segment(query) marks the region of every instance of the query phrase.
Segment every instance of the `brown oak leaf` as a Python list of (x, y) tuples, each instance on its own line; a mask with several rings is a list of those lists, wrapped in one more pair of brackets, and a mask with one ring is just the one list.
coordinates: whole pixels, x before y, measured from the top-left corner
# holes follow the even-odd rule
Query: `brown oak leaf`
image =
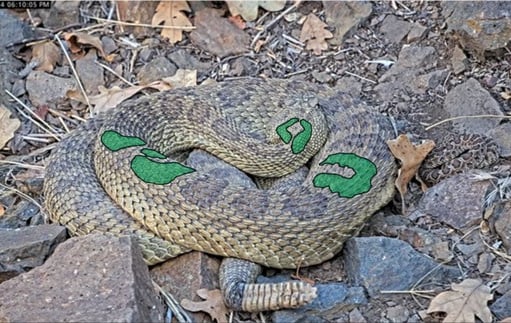
[(0, 149), (2, 149), (9, 140), (14, 137), (15, 131), (20, 127), (21, 123), (19, 119), (15, 118), (10, 118), (11, 113), (8, 109), (1, 105), (0, 106)]
[(455, 283), (451, 284), (452, 291), (443, 292), (437, 295), (431, 302), (426, 313), (441, 312), (448, 313), (442, 322), (475, 322), (476, 315), (483, 322), (492, 322), (492, 315), (487, 305), (488, 301), (493, 299), (490, 289), (486, 286), (478, 279), (466, 279), (458, 284)]
[(433, 140), (427, 140), (418, 145), (414, 145), (406, 135), (402, 134), (395, 139), (387, 141), (387, 144), (395, 157), (401, 161), (401, 167), (398, 172), (398, 176), (395, 182), (395, 184), (402, 197), (406, 194), (408, 184), (417, 173), (419, 168), (429, 152), (436, 146)]
[(251, 1), (243, 0), (225, 0), (226, 3), (232, 16), (240, 15), (244, 19), (247, 21), (252, 21), (256, 19), (258, 15), (258, 7), (261, 7), (268, 11), (278, 11), (282, 10), (285, 6), (287, 0), (249, 0)]
[(52, 72), (54, 68), (56, 63), (60, 62), (61, 57), (61, 53), (59, 47), (55, 45), (52, 41), (46, 41), (44, 42), (35, 44), (32, 48), (32, 60), (36, 60), (38, 62), (37, 70), (48, 72)]
[(224, 302), (221, 291), (219, 289), (211, 290), (201, 289), (197, 291), (197, 295), (201, 297), (205, 301), (197, 302), (185, 299), (181, 302), (181, 306), (187, 310), (193, 312), (203, 311), (209, 314), (213, 320), (215, 320), (220, 323), (221, 322), (225, 322), (229, 311)]
[(97, 49), (105, 60), (111, 62), (114, 58), (115, 54), (107, 55), (104, 50), (102, 43), (99, 37), (88, 34), (84, 32), (67, 32), (63, 34), (64, 38), (68, 43), (70, 49), (72, 53), (79, 57), (86, 55), (82, 47), (83, 45), (91, 46)]
[(161, 1), (156, 9), (156, 12), (152, 19), (152, 25), (157, 26), (162, 24), (165, 26), (171, 26), (174, 28), (163, 28), (161, 31), (161, 35), (169, 39), (170, 43), (174, 44), (175, 43), (182, 40), (183, 30), (187, 30), (192, 25), (189, 19), (183, 12), (189, 12), (191, 11), (187, 1), (171, 0), (173, 1)]
[(312, 50), (315, 55), (320, 55), (322, 51), (327, 49), (328, 47), (326, 40), (333, 37), (333, 34), (329, 31), (324, 28), (328, 26), (315, 15), (312, 13), (307, 16), (302, 28), (300, 37), (300, 41), (306, 43), (306, 49)]

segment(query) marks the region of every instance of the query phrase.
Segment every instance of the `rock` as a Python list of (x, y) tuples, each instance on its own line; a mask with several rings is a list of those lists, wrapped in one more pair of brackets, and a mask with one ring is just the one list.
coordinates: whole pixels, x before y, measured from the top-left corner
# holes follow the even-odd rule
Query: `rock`
[(452, 69), (453, 73), (457, 75), (465, 71), (466, 67), (467, 59), (463, 51), (460, 47), (456, 46), (452, 54), (451, 61)]
[(398, 306), (393, 306), (388, 308), (386, 311), (386, 318), (391, 322), (407, 322), (408, 316), (409, 318), (410, 313), (406, 307), (402, 305), (396, 305)]
[(58, 29), (66, 26), (75, 24), (80, 23), (80, 11), (79, 7), (80, 3), (77, 1), (58, 1), (53, 3), (50, 10), (37, 10), (38, 16), (42, 18), (45, 27), (51, 29)]
[(336, 84), (336, 88), (342, 89), (342, 91), (348, 93), (354, 97), (358, 97), (362, 91), (362, 84), (354, 77), (348, 76), (350, 77), (342, 77), (338, 79)]
[(101, 39), (102, 45), (104, 52), (108, 55), (112, 53), (118, 49), (118, 47), (114, 40), (111, 37), (107, 36), (103, 36)]
[(137, 75), (137, 79), (139, 80), (142, 85), (148, 84), (161, 79), (167, 77), (171, 76), (175, 74), (177, 70), (176, 66), (172, 63), (165, 57), (157, 57), (150, 62), (142, 67)]
[(202, 62), (195, 56), (191, 55), (184, 49), (180, 48), (168, 54), (167, 57), (180, 69), (187, 69), (191, 70), (204, 71), (208, 70), (212, 65), (208, 62)]
[(510, 255), (511, 253), (511, 201), (502, 201), (495, 206), (492, 216), (493, 225), (495, 233), (502, 239), (502, 243), (505, 248)]
[(409, 33), (408, 32), (407, 38), (407, 42), (410, 43), (418, 40), (423, 38), (428, 29), (424, 26), (418, 23), (413, 23)]
[(57, 77), (41, 71), (31, 71), (26, 80), (26, 86), (30, 100), (34, 106), (55, 102), (66, 97), (66, 91), (77, 88), (75, 81), (71, 78), (67, 78)]
[(98, 94), (99, 92), (98, 87), (104, 85), (104, 76), (102, 67), (95, 63), (97, 59), (97, 55), (95, 50), (91, 49), (86, 56), (76, 61), (76, 69), (80, 78), (85, 89), (88, 94)]
[(36, 33), (33, 28), (15, 16), (10, 14), (9, 15), (9, 11), (1, 10), (0, 13), (0, 33), (3, 37), (0, 37), (0, 48), (5, 49), (5, 46), (13, 43), (18, 42), (24, 39), (29, 39), (35, 37)]
[(508, 44), (511, 37), (511, 2), (505, 1), (447, 1), (441, 3), (444, 17), (446, 17), (447, 31), (455, 34), (463, 47), (476, 53), (481, 59), (486, 51), (492, 51), (503, 48)]
[(490, 308), (492, 312), (495, 316), (497, 320), (503, 320), (504, 318), (511, 317), (511, 291), (508, 291), (508, 292), (501, 296), (491, 305), (490, 304)]
[(511, 133), (511, 123), (503, 123), (494, 128), (489, 131), (488, 135), (496, 142), (500, 149), (500, 157), (511, 157), (511, 136), (508, 135)]
[(332, 80), (332, 76), (326, 71), (321, 72), (315, 71), (314, 72), (313, 70), (312, 75), (316, 81), (317, 81), (320, 83), (327, 83), (331, 81)]
[[(436, 52), (434, 48), (429, 46), (424, 47), (412, 45), (404, 45), (400, 53), (398, 60), (379, 80), (379, 84), (374, 89), (382, 100), (388, 101), (392, 98), (394, 94), (398, 95), (404, 91), (405, 93), (409, 91), (419, 94), (423, 94), (429, 87), (430, 80), (438, 78), (438, 75), (442, 76), (445, 70), (435, 71), (430, 71), (437, 65), (436, 56)], [(438, 82), (432, 82), (433, 86)]]
[[(219, 259), (200, 252), (193, 251), (170, 260), (160, 265), (153, 267), (150, 272), (151, 278), (161, 287), (166, 291), (173, 295), (179, 303), (184, 299), (188, 299), (194, 301), (203, 301), (197, 294), (197, 290), (205, 288), (210, 290), (219, 288), (218, 277), (218, 272), (220, 264)], [(189, 313), (196, 322), (211, 322), (211, 318), (206, 314), (201, 312)]]
[(370, 2), (360, 1), (344, 2), (346, 1), (323, 1), (323, 6), (326, 17), (326, 23), (330, 26), (335, 28), (334, 37), (328, 41), (333, 45), (338, 45), (342, 44), (344, 36), (359, 25), (366, 21), (366, 19), (372, 14), (372, 5)]
[(383, 34), (385, 38), (389, 40), (393, 43), (398, 43), (408, 34), (412, 27), (411, 23), (404, 21), (391, 14), (386, 16), (381, 25), (380, 30)]
[(54, 250), (57, 245), (66, 239), (66, 230), (64, 227), (55, 225), (36, 225), (13, 230), (5, 229), (0, 229), (0, 282), (4, 281), (38, 266), (42, 265), (45, 260)]
[[(444, 109), (451, 117), (477, 115), (494, 115), (499, 116), (503, 114), (497, 101), (491, 96), (489, 92), (484, 89), (477, 80), (471, 78), (452, 89), (447, 94), (444, 103)], [(461, 133), (475, 133), (484, 135), (499, 125), (500, 118), (466, 118), (452, 121), (453, 126)]]
[(24, 227), (28, 225), (32, 225), (43, 224), (39, 223), (41, 219), (40, 210), (38, 206), (27, 200), (24, 200), (19, 203), (10, 207), (4, 215), (0, 217), (0, 228), (5, 229), (14, 229)]
[(219, 11), (210, 8), (206, 8), (196, 13), (195, 20), (195, 25), (196, 29), (191, 32), (189, 36), (192, 42), (197, 46), (219, 57), (224, 57), (230, 55), (236, 55), (247, 52), (250, 40), (247, 34), (235, 26), (226, 19), (221, 17)]
[(438, 280), (443, 281), (458, 274), (457, 270), (446, 266), (441, 266), (433, 271), (431, 270), (439, 265), (430, 258), (417, 252), (409, 245), (401, 240), (383, 237), (356, 237), (348, 240), (344, 248), (343, 257), (345, 265), (345, 269), (349, 280), (351, 284), (364, 286), (371, 297), (375, 297), (383, 290), (408, 290), (425, 275), (430, 273), (426, 280)]
[(479, 181), (472, 179), (475, 173), (470, 172), (455, 175), (429, 188), (424, 194), (412, 214), (408, 217), (413, 220), (426, 214), (434, 218), (439, 222), (448, 224), (454, 228), (462, 231), (470, 229), (473, 225), (480, 222), (484, 209), (484, 203), (487, 189), (491, 186), (491, 182), (487, 180)]
[(68, 321), (82, 321), (95, 322), (115, 321), (134, 322), (163, 320), (163, 308), (153, 288), (147, 267), (143, 260), (141, 252), (135, 240), (130, 237), (117, 237), (95, 234), (70, 239), (57, 247), (54, 253), (43, 265), (0, 284), (0, 321), (20, 321), (24, 322), (41, 321), (47, 322)]
[[(356, 307), (368, 303), (366, 298), (363, 287), (349, 287), (343, 283), (324, 283), (322, 284), (315, 284), (318, 296), (310, 303), (302, 307), (296, 309), (275, 311), (272, 315), (272, 321), (285, 323), (310, 321), (318, 320), (318, 322), (331, 321), (335, 319), (343, 313), (351, 310)], [(290, 278), (282, 279), (281, 275), (275, 277), (258, 279), (258, 282), (264, 283), (269, 282), (277, 282), (290, 280)]]

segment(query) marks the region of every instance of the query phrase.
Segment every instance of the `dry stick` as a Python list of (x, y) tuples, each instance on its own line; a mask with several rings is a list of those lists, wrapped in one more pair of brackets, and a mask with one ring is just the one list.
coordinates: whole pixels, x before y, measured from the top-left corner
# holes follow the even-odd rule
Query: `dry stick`
[(55, 129), (50, 125), (43, 119), (29, 108), (28, 106), (18, 99), (13, 94), (7, 90), (5, 90), (6, 93), (14, 99), (15, 98), (17, 99), (16, 101), (25, 109), (34, 117), (39, 121), (45, 126), (46, 126), (48, 130), (53, 132), (56, 133), (57, 133), (56, 129)]
[(123, 26), (145, 27), (151, 28), (172, 29), (179, 29), (189, 31), (196, 29), (196, 27), (192, 26), (177, 26), (161, 25), (157, 25), (138, 23), (134, 23), (126, 22), (115, 20), (109, 20), (97, 17), (88, 16), (84, 15), (84, 17), (91, 19), (108, 24), (115, 24)]
[(347, 71), (345, 71), (345, 74), (347, 74), (354, 77), (358, 78), (362, 80), (364, 80), (373, 84), (377, 84), (378, 83), (372, 80), (361, 76)]
[(0, 187), (2, 187), (7, 190), (13, 191), (24, 198), (30, 201), (38, 207), (40, 208), (41, 212), (43, 211), (43, 207), (34, 199), (26, 194), (17, 189), (13, 187), (8, 186), (1, 183), (0, 182)]
[(425, 128), (426, 131), (431, 129), (444, 123), (460, 119), (471, 118), (498, 118), (511, 119), (511, 116), (503, 115), (505, 116), (491, 115), (472, 115), (468, 116), (459, 116), (450, 118), (440, 121)]
[(54, 39), (56, 39), (60, 46), (67, 60), (70, 67), (71, 68), (76, 81), (86, 101), (90, 111), (93, 116), (93, 109), (90, 103), (88, 96), (82, 83), (80, 79), (72, 61), (68, 53), (66, 48), (62, 42), (58, 34), (56, 35), (55, 35)]
[(505, 253), (500, 251), (494, 247), (489, 245), (484, 239), (480, 231), (479, 233), (481, 240), (486, 247), (490, 249), (492, 253), (496, 254), (496, 255), (501, 257), (507, 261), (510, 261), (511, 263), (511, 256), (510, 256)]
[(190, 323), (193, 322), (186, 312), (184, 311), (174, 297), (169, 293), (168, 293), (164, 290), (153, 280), (152, 282), (154, 287), (160, 292), (164, 298), (167, 305), (172, 311), (176, 316), (176, 319), (180, 322)]
[(300, 4), (302, 0), (296, 0), (290, 7), (285, 10), (275, 18), (266, 25), (264, 26), (262, 30), (257, 33), (250, 45), (250, 47), (254, 47), (255, 44), (264, 33), (287, 14), (298, 7)]
[(95, 63), (111, 73), (120, 79), (120, 80), (133, 87), (136, 86), (136, 85), (131, 82), (120, 75), (115, 71), (111, 68), (97, 61), (95, 61)]
[[(14, 108), (24, 117), (32, 122), (38, 127), (42, 130), (50, 135), (58, 141), (60, 141), (60, 138), (55, 134), (51, 132), (51, 128), (50, 130), (44, 127), (33, 119), (33, 118), (26, 114), (20, 109), (15, 105), (14, 104)], [(10, 92), (7, 90), (3, 90), (17, 102), (25, 108), (25, 104), (16, 97)], [(45, 122), (44, 123), (45, 125), (49, 125)], [(27, 110), (31, 111), (30, 109)]]
[(6, 160), (0, 160), (0, 164), (4, 164), (15, 165), (21, 168), (37, 170), (44, 170), (45, 167), (43, 166), (28, 164), (26, 164), (14, 161)]

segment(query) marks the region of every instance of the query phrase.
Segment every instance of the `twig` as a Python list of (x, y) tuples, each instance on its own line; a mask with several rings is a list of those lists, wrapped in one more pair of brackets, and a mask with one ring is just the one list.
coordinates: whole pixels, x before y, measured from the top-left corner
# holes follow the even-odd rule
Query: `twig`
[[(49, 134), (53, 137), (58, 141), (61, 139), (55, 134), (53, 133), (52, 132), (51, 128), (48, 129), (44, 127), (33, 119), (33, 118), (26, 114), (20, 109), (15, 105), (14, 104), (14, 108), (24, 117), (32, 122), (43, 131)], [(10, 92), (8, 90), (4, 90), (7, 94), (22, 106), (23, 107), (29, 108), (26, 105)], [(48, 125), (45, 121), (44, 124), (48, 126)], [(30, 109), (27, 110), (31, 111)]]
[(13, 191), (24, 198), (28, 200), (34, 204), (43, 212), (43, 207), (34, 199), (26, 194), (15, 188), (0, 183), (0, 187), (2, 187), (7, 190)]
[(135, 86), (136, 85), (126, 79), (121, 75), (120, 75), (115, 71), (111, 68), (97, 61), (95, 61), (95, 63), (108, 71), (114, 75), (127, 84), (131, 86)]
[(251, 49), (255, 44), (264, 33), (287, 14), (298, 7), (300, 4), (302, 0), (296, 0), (290, 7), (285, 10), (275, 18), (263, 27), (263, 29), (256, 34), (250, 45)]
[(45, 167), (43, 166), (28, 164), (26, 164), (14, 161), (6, 160), (0, 160), (0, 164), (6, 164), (13, 165), (17, 166), (21, 168), (37, 170), (44, 170)]
[(360, 79), (364, 80), (373, 84), (377, 84), (378, 83), (372, 80), (356, 74), (346, 71), (343, 73), (349, 74), (347, 75), (353, 76)]
[(82, 83), (76, 70), (71, 58), (68, 53), (66, 48), (58, 35), (55, 35), (54, 39), (56, 39), (60, 46), (64, 54), (73, 73), (73, 74), (82, 94), (85, 99), (91, 113), (92, 116), (93, 114), (93, 109), (90, 103), (88, 96)]
[(502, 116), (494, 115), (471, 115), (469, 116), (459, 116), (450, 118), (440, 121), (425, 128), (426, 131), (438, 126), (444, 123), (460, 119), (471, 118), (498, 118), (511, 119), (511, 116), (505, 116), (507, 115)]
[(157, 25), (138, 23), (134, 23), (126, 22), (115, 20), (109, 20), (97, 17), (95, 17), (84, 15), (84, 17), (108, 24), (115, 24), (123, 26), (145, 27), (152, 28), (172, 29), (176, 29), (190, 31), (196, 29), (196, 27), (192, 26), (177, 26), (161, 25)]
[(160, 287), (157, 283), (153, 281), (153, 286), (161, 293), (164, 298), (166, 303), (175, 315), (178, 322), (187, 323), (192, 323), (193, 321), (183, 309), (182, 310), (179, 304), (170, 293), (168, 293)]

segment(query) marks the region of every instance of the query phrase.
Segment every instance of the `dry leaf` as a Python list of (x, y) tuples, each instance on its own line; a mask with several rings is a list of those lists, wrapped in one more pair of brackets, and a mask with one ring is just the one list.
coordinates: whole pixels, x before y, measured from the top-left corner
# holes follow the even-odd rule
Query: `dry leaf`
[(246, 23), (239, 14), (235, 16), (230, 16), (229, 15), (228, 20), (232, 23), (237, 27), (242, 30), (244, 30), (246, 27)]
[[(127, 99), (131, 97), (148, 86), (137, 86), (126, 88), (122, 88), (115, 86), (109, 89), (102, 86), (98, 87), (98, 88), (100, 94), (93, 96), (89, 96), (89, 101), (95, 108), (95, 112), (99, 113), (104, 112), (116, 106)], [(87, 103), (85, 99), (79, 90), (73, 90), (66, 93), (67, 97), (79, 101), (83, 103)]]
[(241, 1), (237, 0), (226, 0), (229, 10), (232, 16), (240, 15), (247, 21), (252, 21), (256, 19), (258, 15), (258, 7), (261, 7), (268, 11), (278, 11), (282, 10), (285, 6), (286, 2), (285, 0), (265, 0), (261, 1), (251, 0), (249, 1), (245, 0)]
[(396, 139), (387, 141), (387, 144), (395, 157), (401, 161), (401, 167), (398, 172), (398, 176), (396, 180), (395, 184), (402, 197), (406, 194), (408, 184), (416, 174), (423, 161), (429, 152), (435, 147), (435, 143), (431, 140), (425, 140), (422, 144), (416, 145), (412, 144), (407, 136), (402, 134)]
[(300, 37), (300, 41), (305, 42), (306, 44), (306, 49), (312, 50), (315, 55), (320, 55), (322, 51), (327, 49), (328, 47), (326, 40), (333, 37), (332, 33), (324, 28), (328, 26), (312, 13), (308, 15), (306, 20), (303, 25)]
[(102, 43), (99, 37), (93, 36), (88, 34), (84, 32), (67, 32), (63, 34), (64, 38), (68, 43), (70, 49), (72, 53), (82, 57), (85, 54), (82, 49), (82, 45), (88, 45), (93, 47), (97, 49), (100, 53), (103, 58), (107, 61), (112, 61), (115, 55), (114, 54), (110, 55), (106, 55), (104, 51)]
[(181, 306), (187, 310), (193, 312), (203, 311), (209, 314), (213, 320), (215, 320), (218, 322), (225, 322), (226, 318), (229, 313), (229, 309), (225, 306), (221, 292), (219, 289), (211, 290), (203, 289), (197, 290), (197, 295), (201, 297), (205, 301), (197, 302), (185, 299), (181, 302)]
[(503, 319), (497, 322), (501, 323), (511, 323), (511, 317), (508, 317)]
[(198, 83), (196, 83), (197, 77), (197, 70), (178, 69), (174, 75), (169, 77), (164, 78), (161, 80), (168, 84), (171, 88), (176, 88), (194, 86)]
[(17, 118), (10, 118), (11, 113), (8, 109), (1, 105), (0, 106), (0, 149), (2, 149), (9, 140), (13, 137), (16, 130), (20, 127), (21, 123)]
[(181, 1), (174, 0), (170, 1), (161, 1), (158, 6), (152, 20), (152, 25), (157, 26), (163, 24), (164, 26), (185, 27), (183, 28), (163, 28), (161, 32), (161, 36), (168, 38), (172, 44), (182, 40), (182, 34), (186, 27), (192, 27), (192, 25), (188, 18), (182, 11), (190, 12), (191, 11), (187, 1)]
[(510, 100), (511, 98), (511, 92), (507, 90), (504, 91), (500, 93), (501, 97), (505, 100)]
[(483, 322), (492, 322), (492, 315), (487, 305), (488, 301), (493, 299), (490, 289), (486, 286), (478, 279), (466, 279), (458, 284), (454, 283), (450, 285), (453, 291), (443, 292), (436, 296), (431, 302), (427, 310), (428, 314), (435, 312), (445, 312), (447, 315), (442, 322), (475, 322), (475, 315)]
[(5, 208), (1, 203), (0, 205), (0, 217), (4, 215), (5, 213)]
[(37, 61), (38, 65), (36, 69), (37, 70), (48, 72), (52, 72), (54, 68), (56, 63), (60, 62), (61, 56), (60, 48), (51, 41), (44, 41), (46, 42), (35, 44), (32, 48), (32, 61)]

